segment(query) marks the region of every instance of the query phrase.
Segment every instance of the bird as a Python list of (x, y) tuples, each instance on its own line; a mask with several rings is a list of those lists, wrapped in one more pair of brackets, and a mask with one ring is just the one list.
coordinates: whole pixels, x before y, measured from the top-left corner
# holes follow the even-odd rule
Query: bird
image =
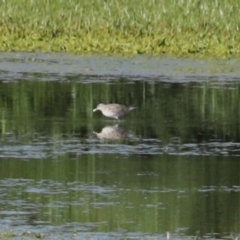
[(119, 120), (119, 117), (123, 116), (127, 114), (138, 107), (134, 106), (127, 106), (119, 104), (114, 103), (110, 104), (105, 104), (101, 103), (97, 105), (97, 107), (92, 111), (94, 112), (98, 110), (100, 110), (104, 116), (111, 118), (113, 118)]

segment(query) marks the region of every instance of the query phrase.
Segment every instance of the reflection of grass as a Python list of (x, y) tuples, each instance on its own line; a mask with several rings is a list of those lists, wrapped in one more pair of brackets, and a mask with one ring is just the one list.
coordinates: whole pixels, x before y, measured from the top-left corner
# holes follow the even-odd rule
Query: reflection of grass
[[(65, 137), (61, 134), (77, 134), (84, 138), (94, 130), (101, 129), (104, 124), (105, 118), (101, 116), (92, 115), (92, 109), (100, 102), (110, 103), (112, 102), (123, 103), (127, 105), (136, 104), (138, 107), (135, 113), (131, 116), (126, 116), (126, 122), (122, 127), (138, 136), (159, 138), (159, 139), (168, 141), (171, 137), (176, 136), (181, 137), (183, 141), (190, 141), (196, 139), (200, 136), (204, 136), (208, 139), (217, 137), (236, 141), (240, 139), (239, 123), (240, 101), (239, 92), (240, 88), (238, 84), (234, 83), (230, 85), (217, 85), (215, 86), (210, 83), (193, 84), (189, 83), (187, 87), (179, 84), (172, 84), (166, 89), (163, 84), (152, 85), (145, 82), (141, 82), (131, 85), (117, 84), (76, 84), (76, 82), (69, 83), (20, 81), (14, 84), (2, 85), (0, 88), (0, 134), (13, 133), (22, 138), (31, 139), (33, 134), (38, 134), (49, 135), (55, 139), (61, 139)], [(111, 125), (113, 123), (109, 120), (107, 125)], [(95, 127), (99, 124), (99, 128)]]
[(68, 1), (58, 0), (54, 1), (44, 0), (40, 1), (20, 0), (0, 1), (0, 11), (1, 15), (0, 24), (0, 50), (24, 50), (65, 51), (77, 53), (143, 53), (156, 54), (167, 53), (181, 55), (189, 54), (223, 56), (234, 54), (239, 56), (240, 52), (239, 44), (240, 38), (238, 32), (239, 24), (239, 14), (240, 2), (232, 0), (225, 1), (223, 5), (220, 1), (196, 1), (188, 0), (184, 1), (146, 0), (131, 1), (125, 0), (113, 0), (109, 1), (95, 0), (74, 0)]

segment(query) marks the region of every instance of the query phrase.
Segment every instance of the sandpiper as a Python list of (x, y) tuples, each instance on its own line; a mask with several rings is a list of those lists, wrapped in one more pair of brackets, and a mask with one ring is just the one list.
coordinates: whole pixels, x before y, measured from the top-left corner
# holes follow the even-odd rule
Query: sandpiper
[(128, 106), (112, 103), (114, 104), (105, 104), (101, 103), (97, 105), (97, 107), (92, 111), (94, 112), (98, 110), (100, 110), (104, 116), (117, 119), (118, 121), (119, 117), (123, 116), (127, 114), (133, 110), (136, 109), (136, 106)]

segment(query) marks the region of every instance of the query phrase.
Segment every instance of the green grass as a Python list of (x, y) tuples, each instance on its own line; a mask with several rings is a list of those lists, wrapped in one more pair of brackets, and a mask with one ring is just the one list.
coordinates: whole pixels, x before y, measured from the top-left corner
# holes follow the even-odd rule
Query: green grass
[(135, 0), (57, 0), (53, 1), (49, 0), (34, 1), (30, 0), (2, 0), (0, 4), (0, 50), (15, 51), (64, 51), (78, 54), (91, 53), (118, 54), (148, 54), (157, 55), (165, 53), (176, 55), (217, 56), (221, 57), (232, 56), (240, 56), (240, 36), (239, 31), (240, 1), (231, 0), (227, 1), (221, 0), (210, 1), (206, 0)]

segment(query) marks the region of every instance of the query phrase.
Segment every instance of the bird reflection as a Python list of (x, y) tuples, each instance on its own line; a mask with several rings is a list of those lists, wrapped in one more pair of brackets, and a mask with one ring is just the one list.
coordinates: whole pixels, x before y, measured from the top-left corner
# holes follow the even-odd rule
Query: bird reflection
[(131, 134), (126, 130), (118, 126), (118, 124), (117, 124), (113, 126), (108, 126), (104, 127), (100, 133), (95, 132), (93, 131), (94, 135), (95, 133), (99, 139), (125, 139), (131, 137)]

